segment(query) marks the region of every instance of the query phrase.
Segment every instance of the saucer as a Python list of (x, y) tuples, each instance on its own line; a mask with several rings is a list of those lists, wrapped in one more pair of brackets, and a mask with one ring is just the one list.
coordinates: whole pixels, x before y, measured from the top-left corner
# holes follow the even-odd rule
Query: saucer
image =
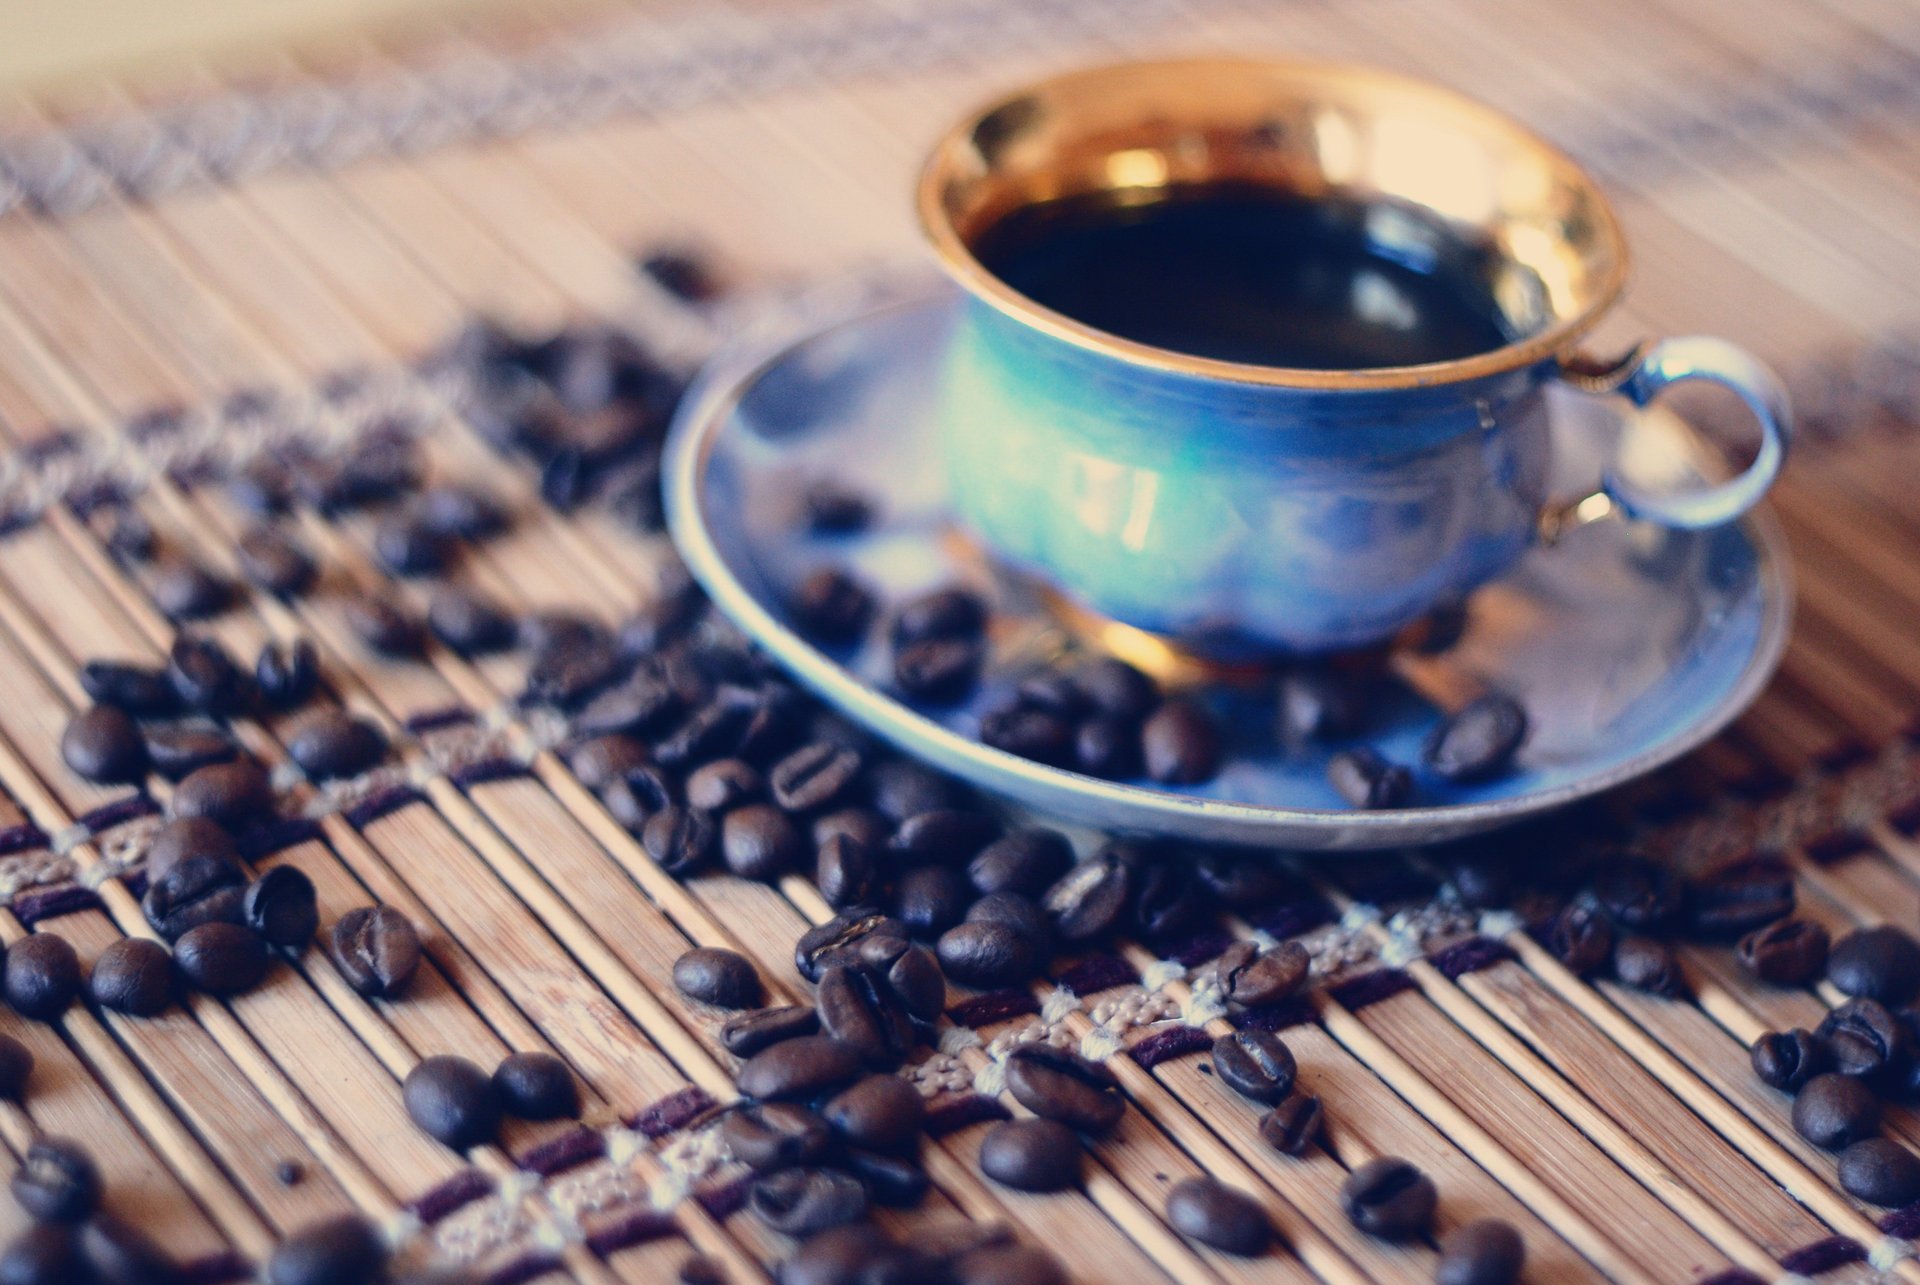
[[(1022, 679), (1073, 641), (1045, 591), (986, 561), (954, 526), (940, 466), (934, 397), (957, 295), (919, 283), (832, 291), (787, 309), (780, 322), (733, 342), (710, 363), (686, 398), (672, 431), (665, 486), (670, 528), (684, 560), (720, 609), (824, 701), (913, 756), (1045, 817), (1114, 831), (1303, 850), (1368, 850), (1438, 842), (1512, 823), (1641, 776), (1707, 740), (1756, 698), (1780, 658), (1792, 614), (1783, 537), (1761, 516), (1710, 532), (1678, 533), (1620, 521), (1595, 522), (1531, 553), (1469, 600), (1465, 633), (1441, 655), (1410, 658), (1363, 736), (1352, 742), (1283, 749), (1276, 737), (1270, 688), (1215, 680), (1190, 692), (1211, 707), (1230, 744), (1221, 773), (1198, 787), (1110, 781), (1036, 763), (979, 743), (979, 720)], [(1368, 812), (1346, 807), (1325, 780), (1326, 759), (1345, 744), (1370, 744), (1391, 760), (1417, 766), (1421, 741), (1440, 715), (1413, 687), (1426, 691), (1499, 689), (1525, 705), (1532, 727), (1509, 773), (1477, 784), (1448, 784), (1416, 770), (1416, 806)], [(893, 689), (883, 607), (958, 581), (976, 587), (994, 607), (982, 682), (965, 702), (947, 709), (914, 705)], [(1635, 482), (1670, 485), (1694, 477), (1684, 428), (1666, 414), (1554, 389), (1555, 494), (1589, 491), (1615, 442)], [(883, 606), (861, 644), (829, 652), (800, 636), (784, 608), (785, 591), (819, 565), (843, 565), (877, 591)], [(800, 516), (803, 491), (827, 480), (871, 498), (876, 516), (857, 534), (810, 534)]]

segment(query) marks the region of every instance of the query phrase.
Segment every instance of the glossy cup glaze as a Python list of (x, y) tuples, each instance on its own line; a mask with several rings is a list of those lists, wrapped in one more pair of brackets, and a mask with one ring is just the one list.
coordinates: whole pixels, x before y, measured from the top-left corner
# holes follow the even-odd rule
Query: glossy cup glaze
[[(1779, 382), (1737, 347), (1710, 338), (1667, 339), (1604, 367), (1575, 350), (1624, 287), (1627, 254), (1615, 219), (1593, 182), (1568, 159), (1497, 113), (1438, 87), (1368, 69), (1313, 63), (1204, 60), (1123, 65), (1072, 73), (1000, 100), (968, 118), (934, 149), (919, 186), (920, 218), (945, 267), (971, 297), (951, 349), (942, 397), (946, 464), (960, 517), (997, 556), (1046, 580), (1086, 607), (1202, 655), (1230, 659), (1367, 646), (1504, 571), (1533, 543), (1594, 519), (1619, 514), (1688, 529), (1730, 522), (1759, 500), (1784, 462), (1791, 416)], [(1207, 359), (1129, 341), (1045, 308), (992, 275), (970, 246), (999, 217), (1030, 203), (1096, 192), (1149, 201), (1158, 188), (1228, 180), (1368, 202), (1377, 236), (1417, 236), (1430, 225), (1493, 250), (1490, 288), (1513, 342), (1454, 362), (1348, 371), (1289, 369)], [(1705, 378), (1736, 391), (1761, 425), (1761, 451), (1737, 478), (1683, 494), (1643, 495), (1612, 475), (1593, 496), (1550, 498), (1545, 386), (1558, 379), (1644, 404), (1670, 383)]]

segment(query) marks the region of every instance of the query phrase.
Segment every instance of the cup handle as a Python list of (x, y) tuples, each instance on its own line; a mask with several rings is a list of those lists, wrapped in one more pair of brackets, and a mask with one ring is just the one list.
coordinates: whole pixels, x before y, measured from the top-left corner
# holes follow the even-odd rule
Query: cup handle
[(1598, 491), (1585, 496), (1550, 502), (1541, 512), (1541, 538), (1550, 543), (1576, 528), (1615, 515), (1645, 520), (1674, 529), (1697, 530), (1719, 526), (1737, 519), (1757, 504), (1775, 480), (1785, 460), (1792, 435), (1792, 414), (1787, 391), (1769, 369), (1740, 347), (1719, 338), (1689, 335), (1641, 345), (1617, 363), (1603, 364), (1576, 355), (1562, 361), (1558, 376), (1582, 392), (1623, 394), (1635, 407), (1646, 408), (1666, 387), (1690, 380), (1707, 380), (1737, 393), (1761, 427), (1759, 454), (1743, 472), (1723, 482), (1673, 495), (1648, 495), (1634, 489), (1609, 468)]

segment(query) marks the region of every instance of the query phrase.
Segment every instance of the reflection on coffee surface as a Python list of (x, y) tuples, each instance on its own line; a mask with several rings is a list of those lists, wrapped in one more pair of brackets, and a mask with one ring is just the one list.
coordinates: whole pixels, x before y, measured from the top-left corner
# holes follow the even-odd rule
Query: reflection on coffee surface
[(972, 246), (981, 263), (1010, 286), (1047, 308), (1124, 339), (1204, 358), (1287, 368), (1353, 370), (1449, 361), (1499, 348), (1510, 340), (1490, 289), (1492, 252), (1453, 235), (1433, 215), (1398, 204), (1328, 197), (1308, 199), (1266, 185), (1223, 183), (1161, 189), (1145, 201), (1119, 200), (1139, 192), (1103, 193), (1058, 199), (1017, 208), (985, 229)]

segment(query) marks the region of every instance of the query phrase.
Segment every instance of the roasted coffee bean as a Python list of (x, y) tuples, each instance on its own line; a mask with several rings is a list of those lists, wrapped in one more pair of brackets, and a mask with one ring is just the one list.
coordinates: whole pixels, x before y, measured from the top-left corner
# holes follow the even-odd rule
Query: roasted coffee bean
[(317, 892), (311, 880), (302, 870), (290, 865), (279, 865), (267, 871), (249, 886), (242, 903), (243, 923), (268, 944), (298, 950), (311, 941), (318, 928)]
[(868, 1213), (868, 1191), (859, 1179), (838, 1170), (815, 1168), (790, 1168), (758, 1178), (748, 1190), (747, 1207), (772, 1229), (798, 1238), (856, 1221)]
[[(983, 988), (995, 988), (1015, 985), (1033, 976), (1040, 962), (1040, 952), (1033, 936), (1006, 922), (993, 920), (971, 920), (948, 929), (937, 939), (937, 954), (941, 967), (947, 975), (965, 984)], [(941, 867), (929, 867), (912, 874), (934, 873), (953, 874)]]
[(1595, 972), (1613, 957), (1613, 933), (1610, 921), (1597, 911), (1578, 904), (1566, 907), (1554, 920), (1549, 935), (1548, 946), (1565, 966), (1576, 975), (1584, 977)]
[(68, 721), (61, 742), (62, 757), (70, 769), (86, 779), (101, 783), (135, 783), (144, 776), (147, 764), (145, 742), (138, 727), (125, 711), (113, 705), (95, 705)]
[(217, 614), (226, 608), (232, 597), (230, 585), (201, 566), (185, 560), (172, 560), (155, 567), (149, 586), (149, 591), (157, 608), (170, 619), (177, 622), (202, 619)]
[(494, 1093), (506, 1115), (533, 1121), (577, 1118), (582, 1112), (578, 1084), (567, 1063), (552, 1054), (538, 1051), (513, 1053), (501, 1061), (492, 1076)]
[(275, 814), (276, 800), (268, 772), (251, 758), (202, 767), (186, 776), (179, 784), (170, 803), (171, 813), (178, 818), (204, 818), (232, 832), (240, 833), (272, 819)]
[(1138, 729), (1132, 725), (1104, 716), (1094, 716), (1081, 721), (1074, 730), (1073, 766), (1082, 773), (1109, 780), (1120, 780), (1136, 776), (1143, 770), (1141, 741)]
[(1318, 1097), (1297, 1091), (1280, 1102), (1262, 1116), (1258, 1125), (1261, 1136), (1269, 1145), (1284, 1154), (1297, 1156), (1304, 1154), (1319, 1138), (1323, 1128), (1323, 1107)]
[(856, 840), (876, 854), (885, 847), (892, 834), (892, 823), (880, 813), (869, 808), (851, 807), (824, 814), (814, 819), (810, 827), (810, 836), (816, 848), (823, 848), (836, 836), (844, 835)]
[(872, 1065), (887, 1066), (898, 1064), (913, 1044), (913, 1032), (910, 1015), (881, 972), (868, 964), (839, 964), (827, 969), (820, 979), (815, 996), (822, 1032), (847, 1046)]
[(1068, 870), (1047, 892), (1042, 903), (1052, 919), (1057, 936), (1067, 943), (1083, 943), (1105, 936), (1119, 925), (1133, 897), (1133, 873), (1119, 858), (1111, 844)]
[(316, 651), (309, 640), (301, 637), (290, 644), (271, 642), (264, 645), (256, 661), (255, 681), (262, 699), (273, 710), (288, 711), (303, 704), (316, 692), (319, 682), (319, 665)]
[(1071, 674), (1072, 683), (1091, 707), (1103, 714), (1130, 722), (1141, 722), (1159, 701), (1159, 693), (1151, 678), (1125, 662), (1111, 657), (1099, 657), (1080, 665)]
[(867, 798), (873, 808), (887, 821), (896, 823), (921, 813), (964, 808), (969, 804), (969, 794), (950, 778), (911, 759), (886, 757), (869, 764), (864, 777)]
[(407, 1075), (403, 1083), (403, 1102), (410, 1119), (430, 1136), (458, 1152), (494, 1139), (501, 1120), (501, 1104), (490, 1077), (477, 1064), (456, 1055), (437, 1055), (423, 1059)]
[(576, 709), (628, 674), (632, 664), (602, 630), (590, 634), (564, 637), (535, 652), (529, 663), (521, 697), (522, 703)]
[(711, 860), (715, 846), (715, 826), (707, 813), (669, 804), (647, 819), (641, 832), (641, 843), (648, 855), (667, 873), (676, 877), (683, 877), (696, 872)]
[(422, 950), (419, 936), (412, 922), (402, 912), (382, 904), (350, 910), (333, 924), (328, 936), (329, 957), (355, 992), (371, 998), (393, 998), (404, 990), (421, 964)]
[(0, 1099), (18, 1103), (24, 1101), (26, 1087), (34, 1066), (34, 1058), (30, 1050), (13, 1036), (0, 1034)]
[(1293, 941), (1283, 942), (1263, 954), (1252, 941), (1234, 943), (1215, 963), (1223, 997), (1231, 1004), (1256, 1006), (1274, 1003), (1298, 992), (1306, 984), (1312, 960), (1303, 946)]
[(867, 497), (834, 481), (820, 480), (809, 484), (801, 494), (806, 528), (817, 534), (847, 534), (864, 530), (872, 520), (872, 503)]
[(1411, 1163), (1396, 1157), (1379, 1157), (1350, 1172), (1341, 1189), (1342, 1208), (1351, 1222), (1363, 1232), (1389, 1240), (1408, 1240), (1424, 1235), (1431, 1225), (1438, 1194), (1432, 1180)]
[(1018, 703), (1030, 708), (1040, 709), (1072, 719), (1086, 717), (1096, 718), (1137, 730), (1139, 719), (1118, 718), (1095, 710), (1085, 693), (1077, 686), (1070, 673), (1058, 670), (1044, 670), (1029, 675), (1018, 683), (1015, 694)]
[(175, 640), (170, 650), (167, 671), (168, 681), (180, 703), (187, 708), (215, 716), (225, 715), (237, 709), (245, 699), (245, 684), (237, 665), (221, 645), (213, 639), (183, 634)]
[(1132, 910), (1134, 924), (1143, 936), (1150, 939), (1163, 939), (1194, 929), (1206, 913), (1206, 900), (1186, 866), (1169, 862), (1155, 861), (1142, 865), (1136, 873)]
[(893, 1208), (910, 1208), (921, 1203), (931, 1186), (929, 1177), (916, 1158), (850, 1147), (841, 1152), (840, 1164), (864, 1185), (872, 1203)]
[(1733, 863), (1694, 883), (1687, 893), (1687, 917), (1695, 932), (1709, 937), (1736, 937), (1791, 915), (1796, 902), (1792, 871), (1780, 861), (1755, 857)]
[(680, 770), (716, 756), (737, 752), (744, 731), (756, 714), (755, 706), (736, 689), (719, 693), (695, 710), (678, 726), (655, 744), (655, 757), (662, 765)]
[(158, 874), (151, 873), (141, 905), (149, 923), (160, 935), (172, 941), (194, 927), (213, 922), (239, 923), (244, 896), (243, 877), (235, 865), (220, 858), (197, 854), (183, 857)]
[(1050, 829), (1026, 828), (1013, 831), (989, 844), (974, 856), (967, 866), (968, 877), (978, 893), (1012, 892), (1038, 897), (1063, 875), (1072, 863), (1073, 849), (1064, 836)]
[(603, 735), (584, 740), (567, 751), (569, 767), (582, 784), (593, 791), (600, 791), (625, 778), (630, 771), (645, 766), (649, 760), (644, 747), (632, 737), (623, 735)]
[(470, 485), (441, 484), (429, 488), (420, 494), (414, 509), (415, 517), (429, 530), (447, 539), (482, 540), (504, 531), (509, 524), (509, 515), (503, 504), (489, 492)]
[(71, 1225), (54, 1223), (33, 1223), (28, 1226), (0, 1252), (0, 1285), (70, 1285), (91, 1280), (90, 1271), (82, 1256), (78, 1232)]
[(643, 667), (594, 696), (581, 707), (571, 722), (576, 734), (590, 736), (616, 732), (639, 733), (654, 731), (680, 710), (679, 698), (661, 675), (650, 667)]
[(517, 622), (517, 645), (536, 655), (611, 641), (605, 627), (591, 617), (571, 611), (551, 611), (529, 614)]
[(768, 1173), (820, 1161), (833, 1146), (833, 1134), (826, 1120), (811, 1110), (792, 1103), (772, 1102), (761, 1104), (743, 1104), (727, 1114), (721, 1125), (721, 1136), (734, 1158), (758, 1173)]
[(1888, 924), (1854, 931), (1834, 941), (1828, 955), (1827, 976), (1844, 994), (1877, 1000), (1888, 1005), (1902, 1005), (1912, 1000), (1920, 986), (1920, 943), (1904, 931)]
[(163, 670), (133, 663), (91, 659), (82, 666), (79, 676), (81, 685), (91, 699), (100, 705), (113, 706), (130, 715), (148, 717), (171, 713), (177, 708), (178, 700)]
[(1370, 747), (1359, 747), (1335, 754), (1328, 760), (1327, 779), (1334, 789), (1350, 806), (1365, 810), (1396, 808), (1406, 805), (1412, 795), (1412, 777), (1404, 766), (1392, 763)]
[(1504, 854), (1484, 854), (1451, 861), (1448, 865), (1448, 882), (1462, 905), (1475, 909), (1492, 909), (1507, 906), (1513, 897), (1515, 879), (1512, 861)]
[(341, 612), (348, 627), (365, 646), (380, 656), (399, 659), (415, 658), (423, 652), (424, 638), (421, 623), (389, 599), (362, 592), (346, 595), (341, 601)]
[(893, 903), (894, 915), (912, 935), (923, 938), (936, 936), (956, 924), (964, 915), (972, 895), (971, 887), (957, 870), (944, 866), (918, 866), (905, 871), (897, 881)]
[(1850, 1145), (1839, 1155), (1837, 1175), (1840, 1186), (1851, 1195), (1883, 1207), (1905, 1206), (1920, 1196), (1920, 1157), (1888, 1138), (1868, 1138)]
[(739, 1091), (747, 1097), (763, 1100), (807, 1099), (835, 1089), (856, 1077), (862, 1070), (862, 1057), (856, 1049), (828, 1035), (807, 1035), (781, 1041), (749, 1057), (736, 1076)]
[(1277, 1104), (1291, 1093), (1296, 1075), (1296, 1061), (1284, 1041), (1271, 1032), (1248, 1029), (1221, 1036), (1213, 1045), (1212, 1056), (1215, 1069), (1222, 1082), (1248, 1098), (1270, 1104)]
[(1103, 1066), (1064, 1049), (1038, 1042), (1016, 1045), (1005, 1061), (1006, 1086), (1016, 1100), (1039, 1116), (1058, 1121), (1080, 1132), (1098, 1134), (1111, 1130), (1125, 1113), (1126, 1101), (1113, 1074)]
[(388, 572), (397, 577), (425, 576), (442, 573), (451, 562), (455, 549), (452, 542), (411, 513), (400, 513), (383, 518), (376, 527), (373, 539), (375, 557)]
[(82, 976), (77, 954), (70, 943), (49, 931), (40, 931), (25, 936), (6, 948), (4, 960), (4, 988), (8, 1003), (21, 1015), (38, 1021), (53, 1021), (63, 1013), (80, 991)]
[(1814, 1077), (1805, 1083), (1796, 1096), (1792, 1110), (1792, 1123), (1797, 1133), (1815, 1145), (1830, 1151), (1840, 1150), (1877, 1132), (1881, 1116), (1881, 1103), (1876, 1093), (1857, 1077), (1828, 1072)]
[(1505, 770), (1528, 732), (1528, 720), (1524, 709), (1512, 698), (1499, 694), (1490, 694), (1480, 697), (1441, 721), (1424, 740), (1422, 755), (1425, 766), (1447, 780), (1463, 782), (1484, 780)]
[(1215, 1249), (1241, 1256), (1256, 1256), (1265, 1252), (1274, 1236), (1270, 1221), (1257, 1200), (1209, 1177), (1193, 1177), (1178, 1183), (1168, 1194), (1166, 1208), (1169, 1224), (1180, 1234)]
[(738, 1057), (745, 1058), (782, 1041), (816, 1033), (819, 1027), (817, 1011), (811, 1005), (784, 1005), (744, 1013), (728, 1019), (720, 1030), (720, 1042), (728, 1052)]
[(1649, 937), (1636, 935), (1621, 938), (1614, 947), (1613, 966), (1615, 976), (1624, 984), (1655, 995), (1671, 998), (1684, 995), (1687, 989), (1684, 975), (1672, 948), (1662, 941)]
[(139, 1017), (155, 1016), (171, 1004), (174, 986), (174, 970), (171, 954), (163, 945), (144, 938), (124, 938), (107, 946), (95, 960), (88, 978), (88, 992), (94, 1002), (103, 1008)]
[(1069, 718), (1046, 710), (1023, 706), (992, 710), (981, 719), (979, 736), (984, 745), (1046, 765), (1065, 766), (1073, 763), (1076, 745), (1076, 724)]
[(228, 733), (217, 727), (188, 724), (145, 727), (143, 733), (149, 766), (162, 777), (176, 782), (204, 767), (233, 760), (239, 755), (239, 746)]
[(896, 686), (908, 700), (934, 705), (951, 705), (964, 699), (976, 686), (984, 658), (984, 647), (978, 640), (969, 638), (930, 638), (900, 646), (893, 656), (893, 673)]
[(774, 801), (789, 812), (812, 812), (830, 805), (840, 798), (858, 776), (863, 765), (863, 755), (852, 749), (827, 742), (814, 742), (792, 752), (773, 766), (768, 778)]
[(1776, 921), (1749, 932), (1736, 946), (1736, 958), (1755, 977), (1777, 986), (1803, 986), (1823, 975), (1827, 964), (1829, 939), (1825, 928), (1810, 920), (1788, 918)]
[(788, 610), (801, 633), (818, 642), (831, 645), (853, 643), (863, 634), (872, 615), (874, 604), (873, 594), (848, 572), (835, 568), (822, 568), (810, 574), (795, 588), (787, 603)]
[(837, 964), (861, 962), (863, 946), (872, 939), (885, 942), (893, 953), (887, 958), (897, 957), (909, 944), (905, 927), (891, 917), (869, 907), (855, 907), (807, 931), (796, 944), (795, 959), (797, 971), (809, 981), (818, 982), (827, 969)]
[(186, 1279), (166, 1252), (143, 1231), (103, 1211), (88, 1219), (79, 1229), (80, 1251), (93, 1285), (174, 1285)]
[(455, 653), (465, 657), (485, 656), (511, 648), (515, 638), (515, 624), (511, 616), (491, 598), (476, 590), (461, 586), (445, 586), (435, 591), (428, 605), (426, 623), (433, 636)]
[[(945, 998), (945, 979), (933, 953), (921, 946), (911, 946), (898, 954), (886, 964), (886, 977), (889, 985), (912, 1017), (924, 1022), (937, 1020), (943, 1010)], [(874, 942), (885, 942), (884, 938), (875, 938)]]
[(276, 1247), (266, 1263), (267, 1285), (352, 1285), (384, 1279), (388, 1253), (385, 1240), (374, 1223), (358, 1215), (342, 1215), (302, 1229)]
[(317, 568), (313, 558), (294, 538), (278, 528), (262, 525), (243, 533), (236, 544), (236, 556), (241, 575), (258, 588), (282, 597), (296, 597), (310, 587), (317, 574)]
[(1282, 744), (1293, 746), (1304, 742), (1343, 739), (1356, 735), (1362, 730), (1368, 710), (1366, 686), (1355, 675), (1323, 666), (1291, 670), (1279, 679), (1277, 725)]
[(1871, 999), (1856, 998), (1829, 1012), (1815, 1032), (1826, 1046), (1834, 1071), (1875, 1081), (1884, 1081), (1898, 1074), (1911, 1056), (1912, 1050), (1905, 1027), (1893, 1013), (1880, 1003)]
[(11, 1194), (24, 1212), (40, 1221), (74, 1223), (90, 1217), (99, 1207), (103, 1185), (98, 1167), (82, 1144), (62, 1137), (42, 1137), (32, 1143), (10, 1181)]
[(1679, 914), (1684, 904), (1684, 885), (1670, 869), (1642, 858), (1626, 857), (1607, 862), (1598, 872), (1593, 883), (1593, 892), (1601, 905), (1618, 925), (1632, 933), (1668, 926)]
[(236, 923), (216, 921), (203, 923), (182, 933), (174, 944), (175, 962), (181, 976), (196, 990), (219, 996), (237, 994), (250, 989), (260, 981), (268, 968), (269, 958), (265, 943), (245, 927)]
[(1448, 1233), (1440, 1242), (1440, 1258), (1435, 1275), (1435, 1285), (1510, 1285), (1519, 1280), (1525, 1259), (1524, 1243), (1518, 1231), (1509, 1224), (1495, 1219), (1483, 1219), (1466, 1224)]
[(1184, 785), (1198, 784), (1211, 780), (1218, 772), (1222, 751), (1219, 731), (1212, 718), (1197, 705), (1185, 700), (1168, 700), (1144, 721), (1141, 731), (1142, 756), (1147, 776), (1156, 782)]
[(369, 722), (337, 709), (327, 709), (305, 716), (287, 739), (287, 752), (307, 775), (317, 781), (354, 776), (377, 764), (387, 753), (386, 737)]
[(720, 846), (723, 858), (729, 870), (738, 877), (771, 883), (797, 866), (804, 851), (804, 842), (798, 829), (787, 814), (771, 804), (757, 803), (736, 808), (722, 817)]
[(619, 644), (625, 653), (637, 657), (650, 656), (687, 635), (707, 612), (707, 600), (698, 583), (682, 569), (664, 574), (652, 597), (621, 625), (618, 635)]
[(980, 1144), (979, 1163), (982, 1172), (1000, 1184), (1023, 1191), (1046, 1192), (1062, 1190), (1079, 1182), (1083, 1146), (1074, 1131), (1057, 1121), (1039, 1117), (1002, 1121), (987, 1131)]
[(155, 830), (149, 843), (146, 865), (149, 886), (166, 877), (169, 871), (189, 857), (205, 858), (232, 867), (238, 880), (239, 857), (233, 840), (223, 827), (204, 817), (170, 819)]
[(780, 1285), (906, 1285), (923, 1269), (913, 1255), (893, 1242), (871, 1222), (856, 1222), (826, 1229), (810, 1237), (779, 1265), (777, 1276)]
[(902, 865), (935, 864), (962, 866), (999, 836), (999, 824), (990, 814), (968, 808), (938, 808), (914, 814), (903, 819), (888, 843), (888, 848)]
[(925, 594), (904, 604), (894, 616), (890, 630), (891, 641), (897, 648), (926, 640), (976, 637), (984, 630), (987, 617), (987, 607), (977, 594), (964, 588), (950, 587)]
[(872, 901), (881, 891), (880, 873), (871, 847), (848, 833), (832, 834), (818, 849), (813, 879), (824, 900), (837, 910)]
[(673, 965), (673, 976), (676, 987), (690, 998), (719, 1007), (737, 1009), (755, 1006), (762, 1001), (763, 991), (759, 977), (750, 961), (736, 952), (716, 947), (698, 947), (683, 953)]
[(888, 1153), (910, 1153), (917, 1148), (925, 1112), (925, 1100), (915, 1087), (896, 1074), (870, 1075), (828, 1100), (821, 1108), (821, 1116), (836, 1134), (852, 1146), (870, 1151)]
[(765, 789), (765, 780), (756, 768), (738, 759), (721, 759), (704, 765), (689, 775), (685, 785), (685, 796), (689, 806), (718, 814), (757, 799)]
[(981, 896), (966, 911), (965, 920), (969, 922), (986, 922), (1006, 924), (1038, 948), (1044, 949), (1052, 940), (1052, 924), (1045, 910), (1032, 898), (1015, 892), (998, 892)]
[(1825, 1043), (1809, 1031), (1798, 1028), (1788, 1031), (1763, 1033), (1750, 1048), (1750, 1063), (1756, 1075), (1766, 1084), (1789, 1093), (1797, 1093), (1811, 1078), (1831, 1068), (1831, 1060)]
[(1297, 886), (1268, 859), (1225, 852), (1202, 852), (1192, 863), (1195, 880), (1216, 902), (1240, 910), (1262, 907), (1297, 894)]

